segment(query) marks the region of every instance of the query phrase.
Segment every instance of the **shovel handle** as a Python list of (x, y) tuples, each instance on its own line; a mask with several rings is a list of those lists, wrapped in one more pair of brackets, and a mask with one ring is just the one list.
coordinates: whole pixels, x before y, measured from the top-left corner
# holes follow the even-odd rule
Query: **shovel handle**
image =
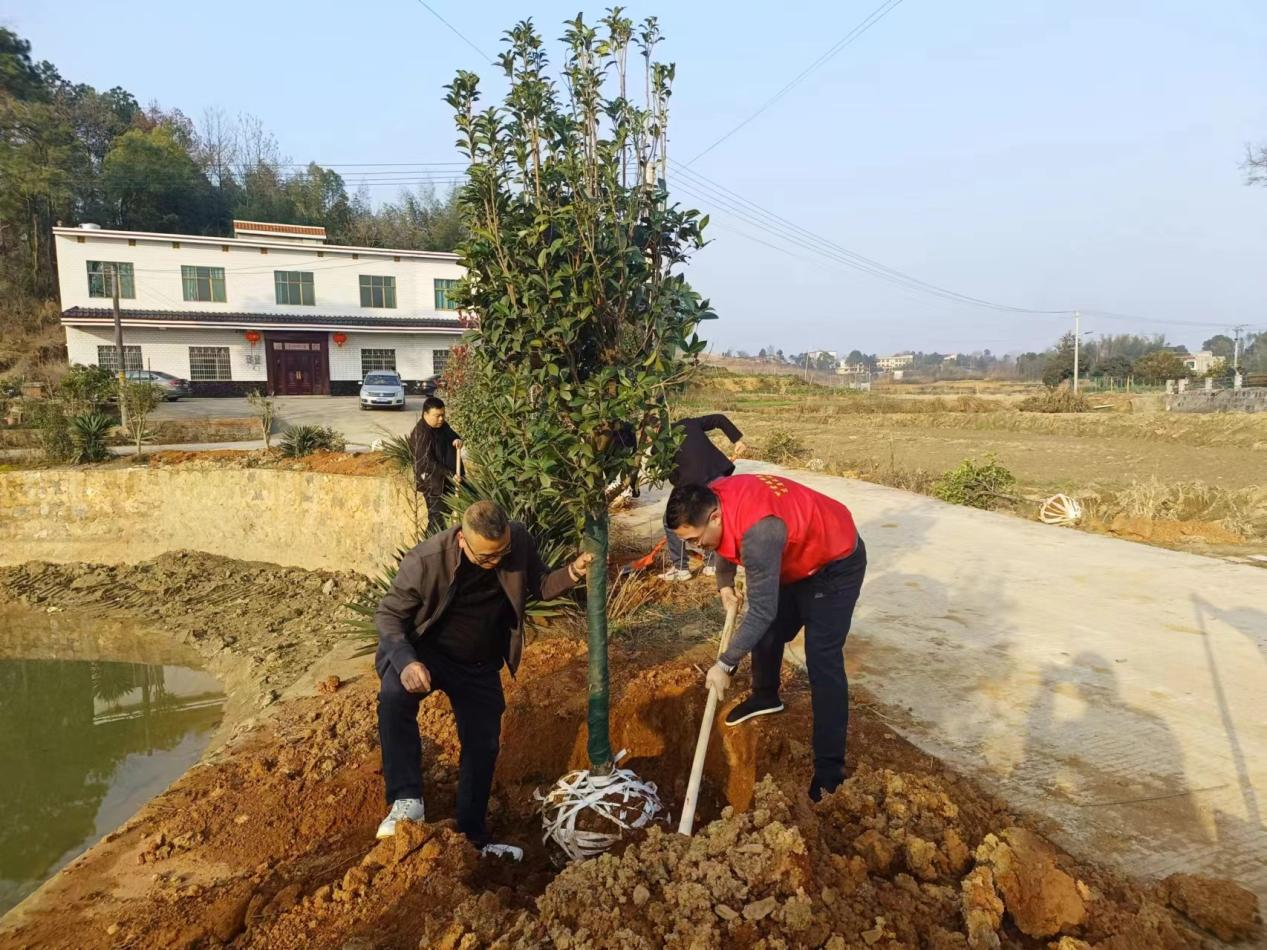
[[(696, 746), (686, 795), (678, 828), (678, 833), (690, 836), (692, 829), (712, 726), (716, 713), (719, 697), (715, 690), (709, 689), (704, 713)], [(727, 611), (718, 653), (719, 658), (725, 651), (734, 627), (738, 607), (729, 607)]]

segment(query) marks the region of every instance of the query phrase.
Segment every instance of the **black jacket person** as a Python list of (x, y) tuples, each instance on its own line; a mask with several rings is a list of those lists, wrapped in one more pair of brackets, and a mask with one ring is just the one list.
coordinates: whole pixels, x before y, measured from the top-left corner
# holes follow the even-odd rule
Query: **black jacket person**
[(424, 400), (421, 417), (408, 437), (413, 456), (415, 488), (425, 499), (428, 511), (428, 533), (433, 533), (443, 527), (444, 506), (443, 499), (451, 490), (457, 466), (457, 454), (462, 444), (461, 438), (446, 421), (446, 408), (444, 402), (434, 395)]
[(451, 703), (461, 746), (457, 799), (457, 827), (479, 847), (486, 845), (485, 816), (499, 745), (501, 715), (505, 708), (500, 675), (503, 663), (515, 674), (522, 655), (526, 605), (529, 599), (554, 599), (579, 581), (592, 555), (582, 555), (561, 569), (551, 571), (542, 560), (529, 532), (490, 501), (472, 503), (460, 524), (428, 538), (404, 556), (393, 584), (374, 614), (380, 640), (374, 664), (381, 680), (378, 713), (386, 796), (391, 811), (378, 829), (378, 838), (391, 837), (400, 818), (421, 821), (424, 817), (420, 737), (417, 724), (418, 705), (434, 691), (445, 691)]

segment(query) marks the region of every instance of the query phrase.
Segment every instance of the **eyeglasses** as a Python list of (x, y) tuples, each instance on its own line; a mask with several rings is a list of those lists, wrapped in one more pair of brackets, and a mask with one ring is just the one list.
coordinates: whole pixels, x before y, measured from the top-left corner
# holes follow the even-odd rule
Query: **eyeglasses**
[(493, 564), (506, 557), (511, 552), (511, 545), (507, 545), (498, 551), (481, 554), (474, 551), (463, 535), (462, 540), (465, 551), (470, 559), (476, 564), (482, 566)]

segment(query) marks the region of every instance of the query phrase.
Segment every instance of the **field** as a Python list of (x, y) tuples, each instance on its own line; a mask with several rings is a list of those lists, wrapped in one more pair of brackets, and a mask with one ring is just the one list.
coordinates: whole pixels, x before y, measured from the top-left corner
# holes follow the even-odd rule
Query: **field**
[(1078, 413), (1021, 412), (1016, 406), (1037, 389), (1014, 384), (962, 382), (911, 387), (893, 386), (871, 393), (836, 390), (788, 376), (741, 376), (710, 371), (676, 408), (680, 415), (723, 410), (739, 426), (756, 453), (810, 469), (850, 475), (925, 492), (938, 476), (965, 460), (993, 456), (1018, 478), (1012, 509), (1033, 518), (1042, 499), (1060, 491), (1080, 499), (1088, 512), (1083, 526), (1145, 541), (1243, 556), (1267, 550), (1267, 415), (1165, 413), (1156, 396), (1096, 395), (1089, 400), (1094, 410)]

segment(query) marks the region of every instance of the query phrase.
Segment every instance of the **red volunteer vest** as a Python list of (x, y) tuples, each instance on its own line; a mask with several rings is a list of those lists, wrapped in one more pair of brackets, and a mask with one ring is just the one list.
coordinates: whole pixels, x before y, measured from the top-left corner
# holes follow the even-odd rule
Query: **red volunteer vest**
[(717, 554), (736, 564), (741, 563), (740, 546), (744, 533), (763, 517), (774, 516), (782, 520), (787, 527), (787, 539), (783, 552), (780, 583), (785, 585), (804, 580), (831, 562), (850, 555), (857, 545), (857, 532), (851, 513), (844, 504), (779, 475), (733, 475), (714, 482), (709, 486), (721, 501), (722, 535)]

